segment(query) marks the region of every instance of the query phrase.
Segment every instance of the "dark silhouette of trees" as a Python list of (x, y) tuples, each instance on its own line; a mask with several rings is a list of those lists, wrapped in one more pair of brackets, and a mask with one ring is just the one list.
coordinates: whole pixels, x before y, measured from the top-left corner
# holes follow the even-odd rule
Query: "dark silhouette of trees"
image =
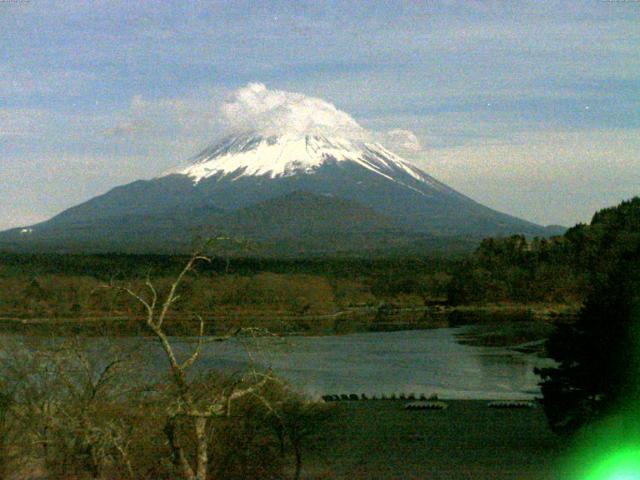
[(551, 427), (558, 432), (571, 432), (590, 422), (640, 399), (640, 198), (635, 198), (616, 207), (598, 212), (589, 227), (580, 227), (570, 234), (579, 236), (583, 251), (575, 253), (590, 265), (591, 290), (575, 324), (560, 325), (547, 342), (548, 355), (558, 363), (557, 367), (538, 370), (542, 380), (543, 405)]
[(579, 224), (567, 230), (564, 235), (548, 239), (540, 238), (528, 239), (520, 235), (501, 238), (489, 238), (484, 240), (475, 252), (455, 269), (448, 285), (447, 294), (449, 302), (453, 304), (508, 302), (545, 302), (582, 303), (591, 291), (605, 280), (618, 259), (632, 250), (640, 238), (640, 198), (636, 197), (617, 206), (604, 209), (596, 213), (589, 225)]

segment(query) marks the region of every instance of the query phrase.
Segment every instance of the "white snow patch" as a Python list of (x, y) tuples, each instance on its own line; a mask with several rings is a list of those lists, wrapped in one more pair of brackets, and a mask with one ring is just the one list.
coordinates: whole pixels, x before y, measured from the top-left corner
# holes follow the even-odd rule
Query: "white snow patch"
[(229, 177), (233, 180), (249, 176), (264, 176), (271, 178), (291, 176), (300, 173), (312, 174), (323, 164), (330, 161), (339, 162), (350, 161), (389, 180), (403, 185), (422, 194), (420, 190), (394, 177), (395, 173), (399, 170), (419, 181), (427, 183), (428, 177), (421, 175), (417, 169), (380, 145), (356, 142), (343, 138), (293, 134), (289, 133), (278, 137), (267, 137), (248, 135), (229, 138), (218, 145), (212, 146), (196, 157), (194, 163), (167, 171), (162, 176), (174, 174), (187, 175), (196, 184), (204, 179), (217, 176), (220, 178)]
[[(175, 174), (189, 176), (195, 185), (207, 178), (218, 177), (218, 182), (224, 178), (235, 181), (243, 177), (256, 176), (271, 178), (292, 176), (298, 174), (312, 174), (326, 162), (352, 162), (388, 180), (403, 186), (422, 195), (429, 195), (418, 187), (420, 182), (443, 192), (454, 193), (449, 188), (429, 176), (379, 144), (356, 142), (342, 138), (293, 134), (267, 137), (250, 134), (227, 138), (219, 144), (211, 146), (195, 157), (192, 164), (175, 168), (164, 173), (163, 176)], [(406, 175), (419, 183), (415, 185), (407, 179)]]
[(346, 139), (328, 139), (316, 136), (286, 134), (279, 137), (241, 137), (226, 140), (230, 144), (225, 148), (213, 148), (212, 155), (198, 155), (195, 163), (184, 168), (175, 169), (164, 174), (182, 174), (191, 177), (196, 184), (203, 179), (218, 175), (224, 176), (231, 175), (234, 180), (245, 176), (267, 176), (271, 178), (289, 176), (299, 173), (311, 173), (327, 161), (334, 160), (338, 162), (349, 160), (363, 163), (360, 159), (361, 151)]

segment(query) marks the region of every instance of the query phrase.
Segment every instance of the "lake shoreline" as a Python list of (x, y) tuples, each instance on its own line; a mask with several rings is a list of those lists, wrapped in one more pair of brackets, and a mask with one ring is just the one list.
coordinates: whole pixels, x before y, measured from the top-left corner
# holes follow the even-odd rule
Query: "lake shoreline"
[[(355, 307), (328, 314), (316, 315), (302, 315), (284, 311), (278, 312), (269, 311), (233, 312), (213, 315), (201, 314), (205, 321), (207, 335), (214, 336), (236, 328), (248, 326), (264, 328), (275, 334), (286, 336), (311, 336), (338, 335), (360, 332), (378, 332), (428, 329), (472, 325), (499, 325), (522, 322), (537, 322), (550, 325), (556, 322), (572, 322), (580, 307), (575, 305), (523, 304), (490, 304), (450, 306), (439, 303), (434, 305), (418, 307), (399, 307), (383, 304), (377, 307)], [(0, 316), (0, 333), (22, 333), (36, 335), (76, 335), (99, 336), (108, 334), (118, 336), (145, 336), (144, 318), (118, 314), (111, 316), (41, 318), (27, 318), (7, 316)], [(175, 316), (168, 318), (167, 328), (172, 335), (192, 335), (195, 324), (191, 315)]]

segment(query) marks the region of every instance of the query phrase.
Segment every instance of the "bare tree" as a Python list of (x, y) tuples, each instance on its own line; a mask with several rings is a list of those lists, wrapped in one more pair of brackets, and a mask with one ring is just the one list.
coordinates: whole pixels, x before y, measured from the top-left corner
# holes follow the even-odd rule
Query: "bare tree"
[[(270, 365), (269, 350), (261, 348), (262, 339), (271, 333), (261, 328), (235, 328), (220, 336), (207, 336), (204, 319), (197, 314), (192, 316), (195, 341), (189, 349), (172, 337), (173, 313), (186, 279), (200, 262), (209, 262), (209, 257), (195, 253), (174, 279), (160, 288), (148, 276), (142, 285), (112, 284), (102, 286), (122, 292), (139, 304), (145, 315), (132, 318), (156, 339), (169, 366), (169, 382), (142, 384), (140, 372), (140, 354), (146, 342), (103, 336), (99, 338), (29, 335), (0, 339), (0, 386), (4, 381), (7, 387), (0, 391), (0, 402), (4, 392), (11, 401), (5, 407), (0, 403), (0, 448), (3, 431), (8, 433), (6, 450), (14, 478), (27, 478), (39, 474), (57, 478), (153, 478), (180, 477), (186, 480), (204, 480), (213, 476), (244, 478), (273, 477), (273, 472), (282, 470), (286, 456), (285, 441), (291, 442), (296, 463), (295, 479), (300, 477), (302, 459), (300, 446), (312, 423), (311, 406), (297, 406), (295, 402), (308, 403), (301, 397), (297, 397), (268, 370), (258, 370), (257, 365)], [(247, 369), (234, 375), (224, 375), (214, 371), (205, 376), (194, 374), (206, 343), (236, 339), (247, 354)], [(4, 411), (8, 425), (2, 429)], [(275, 434), (281, 442), (279, 450)], [(256, 452), (261, 458), (254, 461)]]
[[(196, 314), (194, 318), (198, 324), (197, 344), (186, 358), (179, 358), (170, 337), (165, 330), (167, 317), (172, 307), (180, 297), (177, 292), (186, 275), (193, 271), (197, 262), (211, 262), (210, 258), (200, 253), (195, 252), (170, 286), (168, 293), (162, 297), (148, 276), (145, 282), (146, 291), (142, 292), (134, 291), (131, 287), (111, 285), (132, 297), (145, 308), (144, 324), (147, 330), (159, 341), (170, 367), (171, 380), (175, 388), (175, 393), (167, 412), (168, 418), (164, 431), (171, 449), (173, 463), (185, 480), (206, 480), (210, 461), (209, 452), (212, 419), (230, 415), (233, 403), (247, 396), (255, 396), (268, 406), (269, 402), (260, 392), (268, 383), (277, 381), (270, 371), (258, 372), (255, 368), (247, 375), (218, 390), (212, 395), (201, 397), (187, 373), (199, 358), (205, 339), (205, 323), (203, 318)], [(195, 451), (188, 452), (188, 443), (182, 441), (178, 431), (180, 423), (187, 423), (190, 438), (195, 445)], [(217, 339), (224, 340), (243, 334), (243, 329), (237, 329)]]
[(20, 342), (2, 343), (3, 359), (0, 374), (12, 399), (8, 419), (11, 429), (9, 460), (14, 470), (40, 466), (52, 474), (77, 472), (89, 475), (93, 478), (101, 478), (106, 470), (122, 464), (124, 469), (119, 478), (135, 478), (129, 456), (129, 448), (131, 428), (118, 416), (117, 407), (131, 390), (129, 381), (134, 364), (134, 355), (117, 345), (108, 346), (109, 351), (100, 353), (87, 350), (87, 338), (75, 337), (65, 339), (27, 338)]

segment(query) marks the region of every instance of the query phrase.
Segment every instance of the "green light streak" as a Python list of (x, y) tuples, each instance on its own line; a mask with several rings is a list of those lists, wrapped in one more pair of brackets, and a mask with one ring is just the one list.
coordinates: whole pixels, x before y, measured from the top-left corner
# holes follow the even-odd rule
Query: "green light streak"
[(609, 455), (597, 462), (595, 466), (589, 470), (585, 477), (580, 480), (640, 480), (640, 449), (624, 449)]
[(569, 480), (640, 480), (640, 416), (637, 408), (630, 408), (610, 416), (587, 429), (576, 441), (571, 449), (571, 454), (565, 458), (564, 473), (557, 478)]
[[(557, 478), (572, 480), (640, 480), (640, 349), (629, 361), (629, 371), (627, 397), (619, 402), (618, 406), (602, 419), (587, 426), (575, 438), (569, 455), (562, 469), (563, 475)], [(631, 326), (630, 337), (633, 344), (640, 347), (640, 306), (635, 306), (632, 316), (635, 320)]]

